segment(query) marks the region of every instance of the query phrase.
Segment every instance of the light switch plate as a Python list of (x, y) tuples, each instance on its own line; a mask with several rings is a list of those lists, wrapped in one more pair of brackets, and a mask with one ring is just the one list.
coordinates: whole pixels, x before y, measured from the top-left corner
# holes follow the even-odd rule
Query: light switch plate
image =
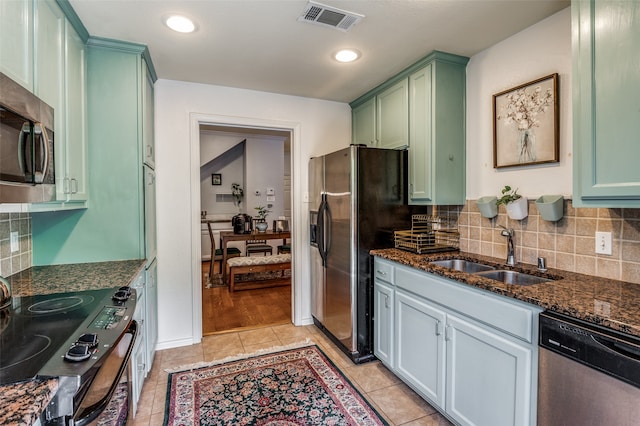
[(611, 232), (595, 232), (595, 253), (598, 254), (612, 255), (612, 236)]
[(10, 233), (10, 249), (12, 253), (15, 252), (19, 251), (19, 233), (16, 231)]

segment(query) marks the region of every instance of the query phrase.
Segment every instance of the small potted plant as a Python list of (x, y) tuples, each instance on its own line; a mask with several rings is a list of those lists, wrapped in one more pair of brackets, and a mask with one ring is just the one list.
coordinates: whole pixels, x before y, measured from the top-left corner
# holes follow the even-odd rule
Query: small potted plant
[(259, 232), (265, 232), (268, 226), (267, 221), (266, 223), (266, 218), (270, 212), (265, 206), (259, 206), (254, 208), (257, 210), (257, 217), (256, 215), (257, 220), (256, 227), (257, 228)]
[(517, 189), (512, 189), (508, 184), (501, 190), (502, 196), (496, 200), (496, 206), (504, 205), (510, 218), (516, 220), (522, 220), (528, 216), (528, 203), (526, 198), (517, 193)]

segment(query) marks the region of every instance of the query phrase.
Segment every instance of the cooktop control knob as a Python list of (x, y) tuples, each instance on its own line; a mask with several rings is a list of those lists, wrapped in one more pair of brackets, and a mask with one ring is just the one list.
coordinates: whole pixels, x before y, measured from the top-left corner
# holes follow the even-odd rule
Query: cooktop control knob
[(127, 287), (127, 290), (119, 290), (114, 294), (112, 298), (114, 301), (123, 302), (127, 300), (130, 297), (131, 293), (129, 289)]
[(79, 362), (87, 360), (91, 355), (92, 353), (90, 349), (87, 345), (76, 344), (70, 348), (67, 352), (64, 357), (65, 360), (73, 362)]
[(76, 344), (79, 345), (83, 345), (88, 347), (92, 349), (93, 348), (97, 347), (98, 343), (98, 338), (97, 334), (93, 333), (84, 333), (77, 339)]

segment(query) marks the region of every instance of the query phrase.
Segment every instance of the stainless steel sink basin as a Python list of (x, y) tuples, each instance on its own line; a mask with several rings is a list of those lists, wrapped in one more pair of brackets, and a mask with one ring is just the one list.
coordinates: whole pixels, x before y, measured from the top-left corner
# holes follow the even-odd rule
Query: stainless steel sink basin
[(550, 281), (552, 280), (546, 278), (510, 270), (495, 270), (491, 271), (478, 273), (478, 275), (508, 284), (528, 286)]
[(483, 271), (488, 271), (495, 270), (495, 268), (491, 266), (462, 259), (449, 259), (445, 260), (441, 260), (428, 262), (431, 264), (467, 273), (477, 273)]

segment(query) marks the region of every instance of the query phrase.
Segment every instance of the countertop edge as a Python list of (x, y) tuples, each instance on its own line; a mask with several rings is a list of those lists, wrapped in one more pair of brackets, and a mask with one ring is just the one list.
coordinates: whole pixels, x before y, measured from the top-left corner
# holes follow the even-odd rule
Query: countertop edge
[[(497, 294), (522, 301), (545, 309), (634, 336), (640, 337), (640, 285), (636, 284), (549, 268), (544, 274), (533, 265), (518, 264), (514, 267), (508, 267), (503, 260), (481, 255), (463, 252), (452, 252), (421, 255), (393, 248), (370, 250), (371, 255), (392, 261)], [(530, 286), (510, 285), (472, 274), (461, 272), (430, 264), (434, 260), (442, 260), (456, 258), (484, 263), (503, 269), (509, 269), (540, 276), (552, 277), (554, 281)]]

